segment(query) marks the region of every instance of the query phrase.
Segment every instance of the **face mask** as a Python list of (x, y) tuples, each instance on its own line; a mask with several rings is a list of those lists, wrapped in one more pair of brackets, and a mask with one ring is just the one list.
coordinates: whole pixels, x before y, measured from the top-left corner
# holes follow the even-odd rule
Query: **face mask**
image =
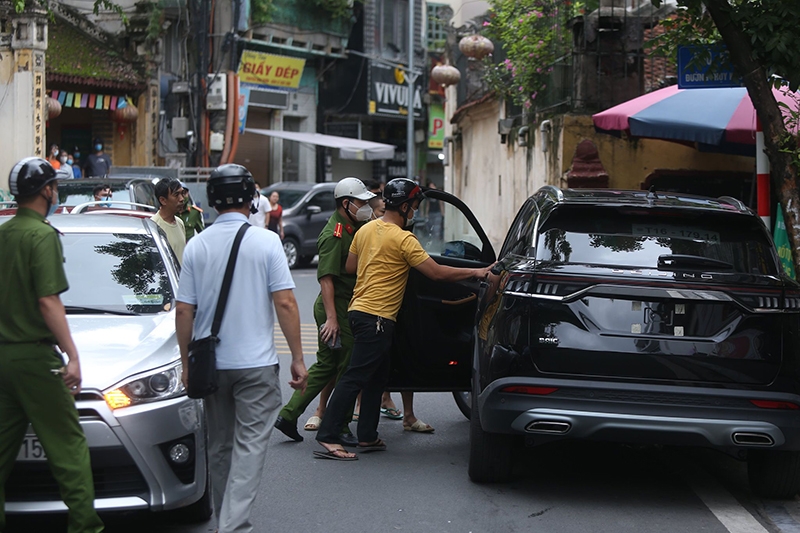
[(417, 210), (409, 209), (410, 213), (410, 214), (406, 220), (405, 225), (407, 227), (413, 225), (416, 215)]
[(78, 152), (76, 152), (74, 156), (76, 158), (80, 158), (81, 154)]
[(355, 214), (356, 221), (367, 221), (372, 218), (373, 212), (372, 207), (366, 204), (358, 209)]
[(48, 197), (48, 206), (49, 204), (48, 211), (46, 217), (48, 217), (54, 214), (58, 208), (59, 206), (59, 199), (57, 194), (54, 203), (52, 200), (52, 191), (50, 197)]
[(67, 164), (72, 165), (73, 163), (73, 159), (68, 159), (67, 162)]
[(59, 151), (58, 149), (54, 149), (52, 152), (54, 157), (58, 156), (59, 155)]
[(63, 157), (59, 159), (62, 164), (66, 164), (68, 160), (67, 159), (66, 157)]
[(97, 144), (94, 147), (96, 152), (97, 151), (102, 151), (103, 147), (103, 145), (101, 144)]

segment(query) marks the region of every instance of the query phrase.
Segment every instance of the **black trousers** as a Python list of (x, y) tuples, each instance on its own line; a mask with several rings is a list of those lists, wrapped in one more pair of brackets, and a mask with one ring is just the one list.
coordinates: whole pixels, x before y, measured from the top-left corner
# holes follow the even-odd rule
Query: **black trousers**
[(378, 439), (377, 427), (379, 422), (381, 397), (387, 383), (390, 369), (390, 352), (395, 324), (393, 321), (358, 311), (350, 311), (348, 315), (350, 327), (354, 337), (354, 343), (349, 366), (336, 385), (317, 433), (316, 440), (325, 443), (340, 443), (339, 437), (342, 427), (349, 421), (344, 419), (350, 416), (351, 408), (361, 390), (361, 404), (357, 429), (357, 437), (360, 442), (373, 442)]

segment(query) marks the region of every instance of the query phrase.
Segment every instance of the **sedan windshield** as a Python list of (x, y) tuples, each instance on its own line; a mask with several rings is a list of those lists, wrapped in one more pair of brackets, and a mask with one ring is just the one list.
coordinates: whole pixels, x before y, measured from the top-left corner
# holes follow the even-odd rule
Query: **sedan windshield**
[(150, 314), (168, 311), (173, 304), (173, 289), (161, 255), (152, 237), (148, 235), (128, 234), (78, 234), (70, 233), (62, 237), (69, 290), (60, 296), (69, 314), (103, 313), (122, 314)]
[(667, 268), (671, 262), (674, 268), (692, 268), (712, 271), (778, 275), (778, 267), (767, 235), (757, 219), (734, 214), (667, 210), (616, 209), (579, 206), (570, 206), (556, 210), (542, 226), (536, 248), (536, 259), (548, 262), (643, 268)]

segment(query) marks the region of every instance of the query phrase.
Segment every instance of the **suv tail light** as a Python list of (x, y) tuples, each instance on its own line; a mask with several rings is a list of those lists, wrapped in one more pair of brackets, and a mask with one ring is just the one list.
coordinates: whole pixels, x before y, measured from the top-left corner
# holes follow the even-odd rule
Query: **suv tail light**
[(800, 309), (800, 295), (784, 298), (780, 289), (763, 289), (755, 291), (750, 288), (739, 288), (733, 287), (728, 290), (729, 294), (740, 303), (746, 307), (756, 312), (774, 312), (779, 311), (785, 308), (793, 308)]
[(750, 400), (751, 403), (758, 407), (768, 409), (799, 410), (800, 406), (790, 402), (783, 401), (761, 400)]
[(518, 385), (512, 385), (501, 388), (501, 392), (510, 393), (534, 395), (548, 395), (558, 390), (558, 388), (552, 387), (542, 387)]
[(504, 293), (517, 296), (552, 299), (560, 299), (573, 294), (587, 287), (587, 283), (577, 283), (566, 276), (535, 276), (525, 273), (510, 273), (504, 288)]

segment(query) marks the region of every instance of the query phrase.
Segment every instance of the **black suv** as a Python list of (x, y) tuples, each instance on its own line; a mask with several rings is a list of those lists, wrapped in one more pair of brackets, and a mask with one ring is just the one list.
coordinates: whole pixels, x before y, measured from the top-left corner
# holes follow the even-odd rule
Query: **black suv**
[[(800, 285), (783, 274), (771, 237), (761, 220), (739, 200), (728, 197), (715, 199), (646, 191), (562, 190), (547, 185), (525, 201), (504, 240), (497, 272), (487, 283), (433, 283), (413, 270), (398, 324), (391, 382), (392, 389), (464, 390), (471, 403), (469, 476), (476, 482), (505, 481), (513, 474), (512, 449), (520, 442), (532, 447), (565, 439), (585, 439), (648, 444), (705, 446), (747, 460), (751, 488), (766, 497), (792, 497), (800, 488)], [(447, 193), (427, 192), (448, 204), (444, 211), (444, 243), (418, 232), (421, 241), (436, 262), (460, 266), (479, 266), (495, 259), (487, 239), (467, 208)], [(478, 239), (461, 238), (467, 224)]]

